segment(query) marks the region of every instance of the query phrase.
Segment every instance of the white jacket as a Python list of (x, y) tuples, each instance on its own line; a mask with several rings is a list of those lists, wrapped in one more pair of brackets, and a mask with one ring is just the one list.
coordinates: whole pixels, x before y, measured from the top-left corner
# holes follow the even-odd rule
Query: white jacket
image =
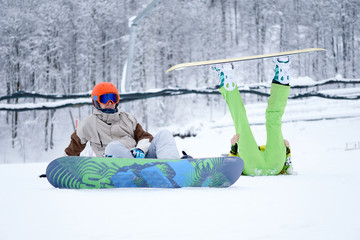
[(133, 115), (123, 112), (118, 112), (111, 114), (104, 113), (96, 109), (95, 109), (93, 114), (82, 121), (75, 132), (72, 136), (70, 145), (65, 150), (66, 154), (70, 156), (78, 156), (85, 147), (88, 140), (97, 157), (102, 157), (106, 146), (113, 141), (119, 141), (129, 149), (135, 148), (139, 148), (146, 154), (153, 138), (153, 136), (149, 133), (144, 131), (142, 127)]

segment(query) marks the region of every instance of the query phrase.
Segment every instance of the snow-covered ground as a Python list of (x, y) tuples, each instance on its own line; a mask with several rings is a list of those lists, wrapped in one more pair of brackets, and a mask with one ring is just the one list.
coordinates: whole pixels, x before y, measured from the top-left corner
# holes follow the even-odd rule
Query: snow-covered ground
[[(292, 145), (292, 159), (297, 175), (289, 176), (250, 177), (242, 176), (232, 187), (224, 189), (198, 188), (168, 189), (117, 189), (95, 190), (62, 190), (53, 188), (46, 180), (38, 178), (39, 174), (44, 173), (48, 162), (28, 164), (0, 164), (0, 240), (31, 239), (37, 240), (48, 239), (106, 240), (125, 239), (267, 239), (273, 240), (284, 239), (360, 239), (360, 101), (339, 101), (311, 98), (306, 100), (290, 100), (284, 117), (283, 132)], [(216, 156), (228, 153), (230, 139), (234, 132), (230, 116), (226, 116), (214, 122), (192, 122), (197, 133), (197, 137), (182, 139), (176, 138), (179, 150), (183, 149), (195, 157)], [(259, 144), (265, 143), (265, 135), (264, 118), (265, 104), (252, 104), (247, 106), (247, 110), (254, 134)]]

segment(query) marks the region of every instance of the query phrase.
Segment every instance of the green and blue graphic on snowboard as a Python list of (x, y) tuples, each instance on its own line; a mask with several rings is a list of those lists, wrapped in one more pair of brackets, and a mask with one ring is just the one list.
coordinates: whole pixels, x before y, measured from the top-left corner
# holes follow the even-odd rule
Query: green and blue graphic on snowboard
[(128, 159), (110, 158), (88, 157), (61, 157), (51, 162), (47, 167), (46, 174), (48, 180), (55, 188), (69, 188), (73, 189), (90, 188), (112, 188), (133, 187), (168, 188), (191, 187), (228, 187), (235, 183), (241, 175), (244, 165), (242, 159), (235, 157), (222, 157), (191, 159), (174, 159), (170, 160), (164, 159)]

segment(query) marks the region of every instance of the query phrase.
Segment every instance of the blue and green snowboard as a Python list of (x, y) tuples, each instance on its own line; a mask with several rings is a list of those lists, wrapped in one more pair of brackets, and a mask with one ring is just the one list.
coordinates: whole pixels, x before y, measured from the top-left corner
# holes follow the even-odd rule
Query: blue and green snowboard
[(82, 189), (117, 188), (139, 187), (144, 188), (169, 188), (192, 187), (229, 187), (237, 181), (243, 170), (244, 164), (242, 159), (237, 157), (222, 157), (191, 159), (175, 159), (171, 160), (163, 159), (136, 159), (88, 157), (61, 157), (51, 162), (48, 166), (46, 172), (47, 178), (51, 185), (57, 188)]

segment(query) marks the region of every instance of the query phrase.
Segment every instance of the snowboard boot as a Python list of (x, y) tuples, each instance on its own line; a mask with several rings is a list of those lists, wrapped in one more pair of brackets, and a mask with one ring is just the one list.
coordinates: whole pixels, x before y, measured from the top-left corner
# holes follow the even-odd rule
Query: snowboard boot
[(224, 87), (227, 91), (231, 91), (235, 89), (236, 85), (236, 83), (234, 79), (234, 67), (232, 63), (228, 63), (224, 64), (218, 64), (211, 66), (212, 70), (215, 70), (217, 74), (220, 79), (220, 83), (219, 88)]
[(290, 65), (291, 67), (290, 61), (290, 57), (288, 56), (280, 56), (282, 57), (274, 58), (273, 59), (274, 64), (275, 62), (275, 67), (274, 72), (275, 70), (275, 75), (273, 79), (272, 83), (284, 85), (289, 86), (290, 82)]
[(183, 157), (182, 155), (181, 159), (193, 159), (193, 157), (189, 155), (186, 155), (188, 154), (184, 151), (182, 151)]

